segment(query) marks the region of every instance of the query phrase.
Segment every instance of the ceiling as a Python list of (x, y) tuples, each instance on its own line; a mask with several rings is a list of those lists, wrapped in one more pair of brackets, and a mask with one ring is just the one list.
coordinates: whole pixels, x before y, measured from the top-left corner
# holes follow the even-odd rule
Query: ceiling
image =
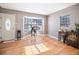
[(0, 3), (0, 6), (3, 8), (11, 9), (16, 10), (28, 12), (33, 13), (39, 14), (48, 15), (55, 12), (63, 9), (76, 4), (77, 3)]

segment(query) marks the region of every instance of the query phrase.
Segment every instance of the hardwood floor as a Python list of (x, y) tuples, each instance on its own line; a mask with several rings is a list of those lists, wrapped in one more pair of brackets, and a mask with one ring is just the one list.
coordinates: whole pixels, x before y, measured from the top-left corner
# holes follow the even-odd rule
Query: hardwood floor
[(12, 42), (4, 43), (0, 43), (0, 54), (3, 55), (78, 55), (79, 54), (79, 50), (73, 47), (67, 45), (62, 42), (60, 42), (47, 36), (36, 36), (35, 38), (30, 36), (29, 36), (24, 39)]

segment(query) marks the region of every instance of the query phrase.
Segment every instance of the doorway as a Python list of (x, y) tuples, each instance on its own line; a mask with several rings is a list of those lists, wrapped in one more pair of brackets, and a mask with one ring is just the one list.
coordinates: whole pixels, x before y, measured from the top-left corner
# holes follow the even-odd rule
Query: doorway
[(1, 16), (0, 20), (0, 24), (1, 22), (0, 27), (0, 31), (1, 33), (0, 32), (1, 40), (2, 41), (7, 40), (11, 40), (15, 39), (15, 15), (14, 14), (10, 14), (0, 13), (0, 18)]

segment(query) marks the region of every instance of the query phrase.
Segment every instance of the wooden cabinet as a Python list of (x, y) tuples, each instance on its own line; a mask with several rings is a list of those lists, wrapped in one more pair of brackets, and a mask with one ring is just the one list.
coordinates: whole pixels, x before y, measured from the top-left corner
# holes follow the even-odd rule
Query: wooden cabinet
[(64, 43), (65, 43), (74, 47), (79, 48), (79, 34), (78, 34), (74, 31), (70, 31), (66, 32), (58, 32), (59, 36), (58, 37), (60, 42), (62, 38), (63, 42)]

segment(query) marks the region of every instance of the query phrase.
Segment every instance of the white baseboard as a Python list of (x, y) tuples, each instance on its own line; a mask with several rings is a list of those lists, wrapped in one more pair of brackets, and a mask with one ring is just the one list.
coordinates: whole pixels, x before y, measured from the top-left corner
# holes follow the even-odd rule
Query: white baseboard
[[(43, 36), (49, 36), (50, 38), (54, 38), (58, 40), (58, 38), (54, 36), (47, 34), (40, 34)], [(28, 35), (26, 36), (25, 36), (21, 39), (24, 39), (29, 36), (30, 36), (32, 35)]]
[(58, 38), (54, 36), (48, 34), (48, 35), (50, 38), (54, 38), (58, 40)]
[[(24, 39), (28, 37), (28, 36), (32, 36), (30, 35), (32, 34), (24, 36), (21, 38)], [(37, 34), (41, 36), (46, 36), (48, 34)]]

